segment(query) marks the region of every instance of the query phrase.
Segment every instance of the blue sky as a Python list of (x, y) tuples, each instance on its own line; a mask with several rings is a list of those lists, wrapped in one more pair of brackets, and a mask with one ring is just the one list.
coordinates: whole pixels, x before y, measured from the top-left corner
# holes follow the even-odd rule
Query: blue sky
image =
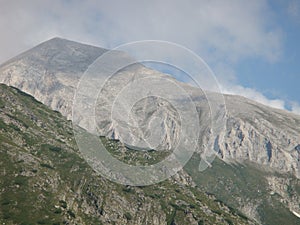
[(231, 94), (239, 94), (273, 107), (288, 109), (300, 114), (300, 43), (300, 0), (253, 0), (249, 1), (237, 0), (185, 0), (145, 1), (141, 0), (121, 1), (88, 0), (84, 1), (72, 0), (51, 1), (30, 0), (26, 1), (0, 1), (0, 27), (2, 31), (0, 39), (0, 63), (46, 40), (56, 36), (104, 47), (111, 48), (130, 42), (150, 39), (169, 41), (185, 46), (203, 58), (213, 70), (219, 81), (222, 91)]
[[(282, 30), (282, 45), (283, 45), (281, 57), (275, 62), (269, 62), (256, 58), (244, 60), (237, 65), (236, 66), (236, 73), (241, 75), (237, 76), (238, 81), (241, 85), (256, 89), (265, 95), (270, 98), (279, 98), (284, 100), (288, 109), (291, 109), (292, 102), (300, 102), (300, 25), (300, 1), (291, 1), (287, 2), (279, 1), (270, 1), (270, 5), (274, 13), (274, 19), (276, 23)], [(295, 4), (296, 10), (291, 12), (289, 8), (289, 4)]]

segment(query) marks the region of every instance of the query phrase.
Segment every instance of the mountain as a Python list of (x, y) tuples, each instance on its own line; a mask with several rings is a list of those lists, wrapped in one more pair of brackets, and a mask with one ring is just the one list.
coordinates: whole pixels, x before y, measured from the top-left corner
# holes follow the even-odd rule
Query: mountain
[[(299, 137), (300, 129), (300, 116), (281, 110), (273, 109), (242, 97), (225, 95), (227, 115), (220, 114), (219, 118), (225, 116), (226, 130), (220, 130), (219, 141), (213, 140), (220, 157), (227, 161), (238, 161), (249, 160), (256, 163), (267, 166), (282, 172), (290, 172), (299, 178), (299, 157), (300, 151), (297, 147), (300, 143)], [(81, 109), (90, 107), (89, 102), (97, 101), (96, 107), (97, 121), (96, 127), (99, 134), (118, 139), (122, 137), (122, 141), (130, 145), (153, 148), (151, 144), (141, 141), (141, 136), (147, 136), (149, 121), (156, 117), (161, 120), (153, 129), (161, 135), (163, 140), (154, 149), (172, 149), (180, 138), (180, 119), (174, 108), (163, 99), (153, 97), (138, 101), (134, 106), (132, 113), (134, 118), (134, 122), (126, 121), (122, 115), (127, 109), (122, 106), (116, 109), (117, 119), (111, 120), (111, 112), (114, 101), (122, 88), (131, 85), (145, 77), (166, 80), (171, 80), (184, 89), (191, 97), (199, 115), (199, 125), (201, 133), (205, 133), (199, 143), (198, 150), (203, 152), (203, 146), (208, 146), (207, 139), (212, 138), (208, 133), (212, 130), (208, 121), (210, 114), (207, 99), (202, 91), (185, 84), (176, 81), (170, 76), (148, 68), (140, 64), (135, 64), (119, 71), (108, 80), (98, 96), (87, 93), (82, 94), (85, 98), (86, 105), (76, 107)], [(84, 82), (80, 78), (93, 62), (107, 50), (78, 43), (58, 38), (54, 38), (41, 44), (0, 66), (0, 82), (17, 88), (33, 96), (38, 100), (61, 113), (70, 120), (72, 116), (73, 103), (76, 86)], [(82, 112), (78, 112), (74, 121), (88, 130), (94, 131), (93, 125), (89, 124), (91, 119)], [(107, 62), (108, 67), (129, 56), (117, 52), (111, 62)], [(190, 108), (181, 103), (184, 112), (189, 114)], [(180, 102), (185, 96), (178, 95), (176, 101)], [(192, 125), (196, 121), (187, 121)], [(129, 101), (130, 97), (122, 101)], [(138, 126), (134, 124), (137, 120)]]
[[(83, 160), (74, 140), (72, 124), (57, 111), (53, 111), (30, 96), (14, 88), (1, 84), (0, 89), (0, 178), (0, 224), (123, 224), (249, 224), (256, 224), (236, 210), (219, 201), (213, 196), (205, 193), (195, 186), (188, 175), (183, 171), (170, 179), (155, 185), (143, 187), (132, 187), (114, 183), (96, 174), (90, 166)], [(110, 146), (111, 153), (120, 158), (120, 153), (131, 154), (133, 150), (127, 149), (120, 143), (103, 137), (102, 140), (105, 145)], [(160, 152), (152, 152), (150, 156), (154, 159)], [(135, 163), (148, 159), (140, 157)]]
[[(155, 97), (155, 93), (146, 98), (140, 100), (130, 108), (131, 119), (127, 120), (124, 116), (129, 104), (136, 96), (128, 95), (128, 98), (119, 98), (121, 104), (117, 107), (114, 115), (116, 119), (111, 118), (111, 111), (120, 91), (129, 86), (138, 84), (145, 78), (149, 78), (159, 81), (169, 81), (174, 83), (188, 94), (192, 100), (198, 116), (197, 121), (193, 119), (187, 120), (187, 124), (191, 127), (199, 124), (199, 138), (196, 148), (197, 152), (185, 168), (190, 174), (196, 184), (204, 190), (216, 194), (218, 198), (234, 207), (239, 209), (252, 218), (263, 224), (274, 224), (274, 218), (280, 218), (288, 224), (294, 224), (299, 221), (295, 215), (300, 214), (299, 198), (300, 156), (300, 116), (289, 112), (268, 107), (240, 96), (224, 95), (226, 105), (221, 107), (214, 118), (211, 117), (207, 98), (201, 90), (175, 80), (170, 76), (146, 67), (140, 64), (135, 64), (119, 71), (110, 78), (97, 96), (93, 93), (79, 93), (84, 100), (77, 105), (74, 122), (88, 131), (120, 141), (130, 148), (139, 149), (153, 149), (167, 153), (173, 149), (182, 137), (180, 117), (176, 108), (163, 98)], [(0, 82), (13, 86), (31, 95), (49, 107), (60, 112), (69, 119), (74, 118), (74, 110), (73, 103), (76, 87), (81, 84), (84, 73), (97, 58), (107, 52), (107, 50), (58, 38), (54, 38), (12, 59), (0, 66)], [(195, 118), (190, 115), (191, 108), (187, 103), (187, 97), (178, 95), (173, 100), (189, 118)], [(212, 154), (212, 145), (218, 156), (210, 168), (201, 173), (198, 169), (200, 161), (204, 160), (205, 166), (211, 166), (209, 162), (205, 161)], [(116, 52), (114, 56), (105, 66), (110, 67), (117, 63), (131, 58), (126, 53)], [(211, 119), (217, 121), (224, 121), (224, 129), (219, 129), (217, 134), (212, 135)], [(96, 124), (91, 122), (92, 113), (87, 115), (84, 110), (92, 107), (95, 101)], [(88, 87), (95, 85), (92, 79), (84, 84)], [(172, 98), (173, 92), (170, 88), (160, 87), (172, 93), (166, 97)], [(283, 212), (280, 217), (273, 216), (279, 211)], [(193, 133), (184, 133), (185, 137), (193, 136)], [(150, 83), (144, 83), (145, 87), (149, 87)], [(145, 138), (153, 141), (145, 142)], [(150, 87), (156, 90), (154, 84)], [(214, 92), (207, 95), (214, 96)], [(223, 113), (226, 106), (226, 114)]]

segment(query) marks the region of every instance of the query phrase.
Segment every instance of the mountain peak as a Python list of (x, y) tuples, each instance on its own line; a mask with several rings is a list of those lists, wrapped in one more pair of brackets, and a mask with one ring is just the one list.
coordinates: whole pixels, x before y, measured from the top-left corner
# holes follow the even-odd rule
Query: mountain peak
[(39, 47), (37, 46), (50, 45), (58, 45), (65, 44), (69, 44), (73, 43), (71, 44), (83, 45), (83, 44), (63, 38), (59, 37), (54, 37), (52, 38), (51, 38), (42, 42), (35, 47), (33, 48)]
[[(52, 38), (51, 38), (45, 41), (45, 42), (52, 41), (72, 41), (61, 37), (54, 37)], [(72, 42), (74, 42), (73, 40)]]
[(16, 66), (21, 64), (33, 68), (37, 65), (48, 71), (52, 73), (62, 72), (64, 73), (73, 74), (80, 73), (86, 70), (88, 66), (96, 60), (102, 54), (107, 51), (106, 49), (85, 44), (83, 44), (58, 37), (53, 38), (48, 40), (11, 59), (5, 63), (1, 65), (1, 68)]
[(80, 43), (72, 40), (67, 39), (60, 37), (53, 37), (41, 43), (35, 47), (33, 49), (37, 47), (45, 45), (49, 46), (62, 46), (66, 45), (77, 46), (79, 48), (86, 48), (86, 47), (102, 49), (105, 50), (102, 48), (98, 47), (87, 44)]

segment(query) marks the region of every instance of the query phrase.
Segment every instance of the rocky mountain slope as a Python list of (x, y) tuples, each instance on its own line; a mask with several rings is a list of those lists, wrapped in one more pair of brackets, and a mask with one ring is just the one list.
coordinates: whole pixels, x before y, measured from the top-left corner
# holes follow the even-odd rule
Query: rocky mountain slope
[(226, 163), (217, 158), (212, 162), (212, 167), (200, 173), (196, 168), (199, 163), (199, 158), (195, 157), (186, 165), (185, 170), (189, 173), (193, 180), (201, 189), (214, 194), (219, 200), (224, 202), (234, 208), (237, 208), (250, 218), (254, 218), (259, 224), (270, 225), (279, 224), (298, 224), (300, 220), (298, 216), (300, 211), (299, 205), (300, 189), (300, 180), (291, 174), (281, 174), (248, 161), (241, 163)]
[[(30, 96), (16, 89), (0, 84), (0, 224), (124, 224), (251, 224), (255, 223), (242, 214), (219, 201), (213, 196), (206, 194), (194, 185), (189, 176), (183, 171), (170, 179), (159, 184), (145, 187), (137, 187), (123, 186), (109, 181), (96, 174), (82, 158), (76, 146), (71, 125), (60, 113), (51, 110)], [(122, 160), (122, 156), (133, 154), (133, 150), (129, 150), (121, 143), (102, 137), (102, 142), (110, 148), (111, 153)], [(150, 158), (154, 161), (164, 156), (154, 152), (148, 154), (146, 159), (142, 156), (134, 158), (140, 153), (139, 151), (124, 162), (131, 163), (141, 163)]]
[[(171, 80), (184, 89), (192, 99), (199, 116), (200, 137), (199, 138), (198, 151), (206, 153), (209, 139), (214, 138), (209, 134), (211, 130), (209, 119), (211, 119), (207, 99), (202, 91), (174, 80), (169, 76), (143, 66), (140, 64), (136, 64), (120, 71), (108, 81), (99, 96), (86, 96), (86, 102), (97, 101), (96, 107), (97, 121), (96, 127), (99, 134), (114, 138), (121, 139), (129, 145), (153, 148), (157, 150), (172, 149), (180, 138), (180, 129), (182, 128), (177, 110), (161, 98), (152, 99), (153, 97), (138, 101), (134, 106), (132, 113), (134, 118), (133, 122), (126, 121), (122, 115), (112, 121), (111, 116), (112, 105), (122, 88), (146, 77), (165, 80)], [(215, 142), (214, 146), (220, 157), (226, 161), (239, 161), (248, 160), (258, 164), (267, 166), (281, 172), (291, 172), (299, 178), (300, 136), (300, 116), (283, 111), (270, 108), (238, 96), (225, 96), (227, 115), (222, 114), (218, 116), (225, 117), (226, 128), (218, 135), (219, 139), (210, 141)], [(0, 82), (16, 87), (33, 96), (43, 103), (60, 112), (69, 119), (71, 119), (75, 89), (81, 77), (91, 63), (107, 50), (61, 39), (54, 38), (18, 56), (4, 64), (0, 68)], [(148, 124), (158, 118), (160, 119), (150, 128), (161, 136), (160, 141), (156, 141), (152, 144), (141, 140), (149, 134)], [(77, 115), (76, 123), (89, 130), (91, 126), (89, 117)], [(117, 53), (113, 63), (127, 56), (123, 54)], [(184, 112), (189, 113), (190, 107), (181, 104)], [(117, 111), (123, 113), (126, 109), (121, 107)], [(182, 99), (178, 96), (177, 101), (182, 104)], [(82, 109), (91, 105), (82, 105)], [(189, 121), (190, 125), (196, 121)]]
[[(299, 221), (293, 212), (300, 214), (299, 201), (300, 137), (300, 116), (281, 110), (273, 109), (242, 97), (225, 95), (226, 116), (221, 109), (217, 118), (211, 118), (207, 99), (202, 91), (174, 80), (169, 76), (139, 64), (135, 64), (118, 72), (108, 81), (99, 96), (94, 96), (89, 93), (83, 93), (87, 103), (96, 100), (96, 133), (110, 138), (123, 140), (127, 147), (139, 147), (151, 149), (162, 150), (162, 155), (166, 154), (177, 144), (180, 137), (181, 123), (177, 109), (164, 99), (151, 96), (137, 102), (131, 111), (134, 120), (126, 121), (122, 115), (123, 106), (117, 110), (118, 119), (112, 120), (110, 116), (112, 105), (118, 94), (123, 88), (147, 77), (175, 82), (179, 86), (183, 88), (193, 101), (198, 114), (200, 136), (196, 154), (186, 168), (192, 176), (194, 182), (206, 191), (214, 193), (223, 201), (241, 210), (246, 214), (263, 224), (276, 224), (275, 218), (279, 218), (287, 224), (294, 224)], [(70, 120), (72, 117), (72, 109), (75, 90), (83, 74), (94, 61), (107, 50), (61, 39), (55, 38), (40, 45), (16, 57), (0, 66), (0, 82), (16, 87), (29, 94), (51, 108), (60, 112)], [(202, 172), (198, 172), (200, 156), (206, 158), (205, 152), (212, 152), (209, 148), (211, 141), (220, 161), (215, 159), (212, 167)], [(220, 131), (217, 137), (211, 135), (211, 128), (210, 119), (218, 120), (223, 118), (225, 122), (225, 128)], [(95, 131), (89, 117), (80, 116), (80, 111), (76, 123), (90, 131)], [(186, 99), (179, 96), (174, 103), (181, 103), (183, 111), (188, 113), (190, 109), (185, 103)], [(128, 56), (118, 52), (111, 64)], [(153, 143), (146, 143), (142, 141), (144, 137), (150, 137)], [(279, 217), (274, 217), (274, 213), (282, 211)], [(122, 154), (116, 153), (118, 157), (127, 158)], [(158, 135), (151, 137), (151, 130)], [(149, 130), (148, 124), (153, 124)], [(192, 125), (196, 121), (189, 121)], [(158, 143), (156, 137), (160, 136)], [(131, 155), (132, 151), (125, 153)], [(122, 100), (125, 102), (131, 98)]]

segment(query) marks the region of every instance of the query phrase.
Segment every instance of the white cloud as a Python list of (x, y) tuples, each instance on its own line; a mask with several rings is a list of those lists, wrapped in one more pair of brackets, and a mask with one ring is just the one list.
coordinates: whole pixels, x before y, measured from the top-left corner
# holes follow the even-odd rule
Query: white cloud
[(118, 44), (143, 39), (159, 39), (176, 42), (217, 60), (237, 60), (244, 57), (261, 57), (268, 60), (276, 60), (280, 56), (281, 50), (280, 33), (276, 27), (270, 26), (272, 20), (266, 0), (240, 1), (236, 0), (222, 1), (190, 0), (186, 1), (174, 0), (161, 1), (157, 0), (149, 1), (106, 1), (102, 0), (72, 1), (30, 0), (26, 1), (8, 1), (0, 3), (0, 27), (3, 32), (0, 38), (0, 48), (5, 50), (0, 53), (0, 62), (23, 50), (53, 36), (61, 36), (86, 42), (90, 42), (107, 47), (113, 47)]
[(297, 0), (293, 0), (288, 2), (287, 11), (290, 16), (295, 19), (298, 19), (299, 21), (300, 15), (300, 2)]
[(112, 40), (124, 42), (142, 39), (161, 39), (176, 42), (184, 45), (196, 51), (207, 52), (214, 52), (216, 57), (222, 58), (222, 60), (236, 60), (242, 57), (257, 56), (265, 58), (269, 60), (275, 60), (279, 57), (281, 50), (280, 39), (281, 35), (277, 28), (271, 28), (271, 16), (267, 13), (269, 10), (266, 1), (262, 0), (246, 1), (239, 1), (235, 0), (225, 1), (173, 1), (169, 0), (163, 1), (155, 0), (153, 1), (132, 1), (129, 5), (125, 0), (120, 4), (115, 4), (113, 0), (111, 4), (99, 4), (99, 9), (103, 15), (103, 19), (110, 22), (103, 26), (103, 22), (99, 21), (99, 28), (107, 27), (110, 31), (108, 34), (110, 44)]
[(221, 91), (225, 94), (238, 95), (243, 96), (247, 98), (251, 99), (262, 104), (275, 108), (280, 109), (286, 109), (285, 106), (285, 101), (280, 99), (269, 99), (261, 93), (255, 90), (250, 88), (246, 88), (242, 86), (238, 85), (233, 85), (227, 87), (223, 86), (221, 87)]
[(296, 114), (299, 114), (300, 116), (300, 104), (296, 102), (291, 102), (291, 111)]
[[(229, 66), (225, 64), (220, 64), (215, 67), (215, 69), (216, 75), (219, 81), (220, 91), (225, 94), (236, 95), (242, 96), (271, 107), (279, 109), (288, 110), (292, 112), (300, 115), (300, 105), (296, 102), (290, 102), (287, 100), (281, 99), (279, 98), (275, 99), (271, 99), (267, 97), (262, 93), (252, 88), (244, 87), (240, 85), (237, 84), (236, 75), (234, 70)], [(289, 109), (285, 106), (290, 106)]]

